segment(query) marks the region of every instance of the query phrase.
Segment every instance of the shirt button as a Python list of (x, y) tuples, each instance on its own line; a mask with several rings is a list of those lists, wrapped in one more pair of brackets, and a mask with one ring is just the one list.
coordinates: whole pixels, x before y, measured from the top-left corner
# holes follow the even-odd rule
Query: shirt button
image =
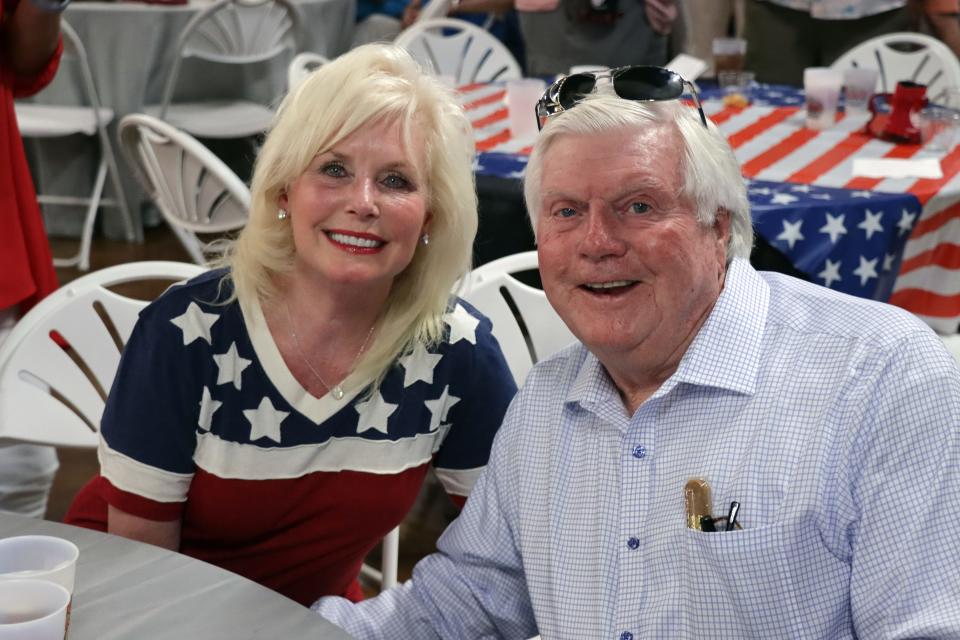
[(629, 537), (627, 544), (631, 550), (635, 550), (639, 547), (640, 543), (639, 539), (635, 537)]
[(646, 454), (646, 448), (641, 444), (637, 444), (633, 449), (632, 454), (635, 458), (640, 459), (644, 458)]
[(620, 634), (619, 639), (620, 640), (633, 640), (634, 637), (632, 633), (628, 631), (625, 631)]

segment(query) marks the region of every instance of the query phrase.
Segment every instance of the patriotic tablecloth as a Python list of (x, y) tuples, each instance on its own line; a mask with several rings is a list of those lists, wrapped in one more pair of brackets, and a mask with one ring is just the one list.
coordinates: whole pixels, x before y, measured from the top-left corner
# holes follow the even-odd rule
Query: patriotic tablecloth
[[(941, 155), (943, 179), (870, 179), (852, 177), (853, 157), (911, 158), (937, 155), (917, 145), (894, 145), (862, 133), (866, 116), (840, 115), (835, 126), (822, 132), (805, 128), (801, 94), (796, 89), (763, 85), (754, 90), (752, 105), (742, 109), (726, 107), (707, 90), (703, 109), (728, 138), (748, 180), (755, 229), (815, 281), (832, 288), (865, 297), (887, 301), (912, 311), (940, 333), (957, 333), (960, 316), (960, 147)], [(461, 99), (473, 123), (479, 155), (475, 168), (478, 174), (518, 179), (522, 176), (533, 140), (514, 140), (509, 133), (503, 86), (478, 84), (460, 88)]]

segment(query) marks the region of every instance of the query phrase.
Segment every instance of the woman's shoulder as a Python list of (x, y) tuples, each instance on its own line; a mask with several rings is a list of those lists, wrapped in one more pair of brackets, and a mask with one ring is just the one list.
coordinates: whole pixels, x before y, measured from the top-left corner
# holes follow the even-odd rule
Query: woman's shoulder
[(228, 269), (214, 269), (202, 273), (190, 279), (172, 284), (139, 313), (140, 324), (165, 323), (181, 316), (200, 316), (207, 314), (225, 315), (231, 308), (238, 306), (233, 298), (233, 288)]

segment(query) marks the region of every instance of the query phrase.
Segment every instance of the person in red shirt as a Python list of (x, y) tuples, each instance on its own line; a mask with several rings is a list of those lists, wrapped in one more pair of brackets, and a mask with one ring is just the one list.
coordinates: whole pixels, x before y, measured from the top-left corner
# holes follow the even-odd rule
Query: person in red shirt
[[(67, 4), (51, 0), (2, 0), (0, 15), (0, 155), (0, 298), (0, 345), (20, 316), (58, 286), (38, 203), (26, 160), (14, 110), (14, 98), (33, 95), (51, 81), (56, 72), (62, 51), (62, 44), (59, 37), (60, 13)], [(0, 509), (42, 517), (58, 462), (54, 448), (22, 444), (0, 446)]]

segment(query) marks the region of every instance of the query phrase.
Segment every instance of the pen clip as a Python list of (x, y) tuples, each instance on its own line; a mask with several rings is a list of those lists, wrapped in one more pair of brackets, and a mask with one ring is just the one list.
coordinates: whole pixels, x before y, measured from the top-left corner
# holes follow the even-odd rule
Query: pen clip
[(737, 501), (731, 501), (730, 508), (728, 513), (725, 531), (733, 531), (736, 525), (736, 521), (739, 511), (740, 507), (740, 503)]

